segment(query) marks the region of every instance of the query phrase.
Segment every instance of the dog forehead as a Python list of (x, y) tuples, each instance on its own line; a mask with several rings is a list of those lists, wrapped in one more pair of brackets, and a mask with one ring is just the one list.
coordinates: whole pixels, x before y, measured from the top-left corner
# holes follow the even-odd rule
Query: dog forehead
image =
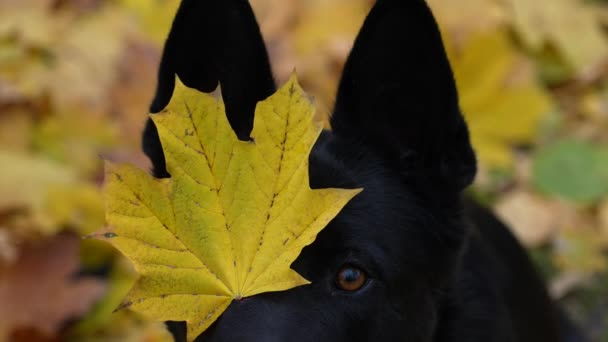
[[(362, 192), (350, 201), (329, 225), (320, 234), (311, 247), (319, 254), (331, 255), (353, 250), (370, 257), (386, 271), (391, 272), (392, 266), (396, 261), (409, 264), (419, 269), (424, 269), (437, 257), (432, 254), (443, 244), (442, 233), (451, 228), (446, 212), (434, 209), (412, 184), (404, 179), (403, 175), (371, 150), (355, 141), (345, 141), (336, 137), (329, 132), (324, 132), (313, 149), (310, 158), (310, 181), (313, 188), (341, 187), (346, 188), (363, 188)], [(401, 268), (398, 264), (394, 267)]]
[(429, 216), (417, 197), (402, 179), (399, 173), (392, 169), (378, 157), (361, 146), (356, 146), (352, 143), (338, 141), (330, 135), (324, 133), (311, 153), (310, 162), (310, 181), (313, 188), (360, 188), (364, 190), (350, 201), (335, 218), (328, 229), (342, 245), (372, 244), (376, 242), (386, 244), (400, 243), (401, 237), (407, 238), (407, 227), (414, 227), (422, 225)]

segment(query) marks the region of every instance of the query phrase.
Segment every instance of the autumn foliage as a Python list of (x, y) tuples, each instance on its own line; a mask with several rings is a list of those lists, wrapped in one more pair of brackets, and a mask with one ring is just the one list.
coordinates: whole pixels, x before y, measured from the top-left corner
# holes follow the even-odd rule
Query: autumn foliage
[[(140, 135), (154, 88), (162, 44), (179, 0), (0, 0), (0, 237), (0, 340), (30, 341), (79, 340), (161, 341), (169, 338), (163, 327), (128, 309), (113, 313), (130, 291), (141, 269), (136, 261), (131, 263), (106, 242), (79, 238), (99, 231), (120, 236), (125, 232), (106, 226), (102, 189), (105, 159), (118, 164), (128, 162), (145, 171), (150, 167), (140, 150)], [(607, 338), (608, 316), (599, 309), (608, 304), (608, 112), (608, 5), (602, 1), (568, 0), (429, 0), (440, 25), (459, 88), (461, 106), (471, 130), (473, 143), (480, 159), (481, 173), (469, 195), (495, 208), (532, 254), (550, 282), (552, 292), (595, 339)], [(372, 2), (368, 0), (251, 0), (269, 49), (278, 85), (287, 83), (295, 67), (301, 85), (314, 99), (317, 119), (326, 124), (344, 59)]]
[(96, 232), (93, 236), (111, 243), (132, 261), (140, 277), (120, 308), (129, 308), (160, 321), (187, 321), (189, 340), (194, 340), (222, 314), (231, 302), (265, 292), (281, 291), (310, 283), (289, 267), (300, 253), (359, 190), (335, 189), (310, 189), (308, 155), (323, 128), (313, 122), (314, 108), (298, 83), (295, 75), (272, 96), (257, 104), (251, 141), (240, 141), (230, 126), (222, 100), (189, 88), (179, 82), (171, 101), (163, 113), (150, 115), (159, 132), (170, 178), (158, 179), (127, 164), (118, 166), (107, 163), (105, 180), (106, 218), (109, 228)]

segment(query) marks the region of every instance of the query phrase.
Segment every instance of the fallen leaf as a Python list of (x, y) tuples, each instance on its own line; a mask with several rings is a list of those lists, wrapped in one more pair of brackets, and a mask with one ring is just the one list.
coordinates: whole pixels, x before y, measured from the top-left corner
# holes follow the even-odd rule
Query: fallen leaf
[(608, 42), (602, 30), (599, 16), (590, 5), (578, 0), (554, 0), (546, 1), (508, 0), (507, 3), (513, 15), (515, 29), (526, 44), (537, 51), (545, 48), (548, 44), (552, 45), (565, 56), (567, 62), (573, 66), (578, 73), (585, 73), (597, 66), (598, 63), (603, 63), (608, 56)]
[(332, 1), (316, 0), (312, 0), (300, 14), (300, 23), (295, 29), (294, 42), (298, 53), (303, 54), (317, 53), (327, 49), (335, 38), (344, 37), (352, 42), (359, 30), (369, 10), (370, 6), (369, 1), (336, 0)]
[(608, 150), (583, 141), (566, 140), (560, 141), (541, 150), (536, 155), (533, 163), (532, 180), (533, 185), (543, 193), (583, 204), (593, 203), (608, 193)]
[(272, 42), (277, 39), (281, 39), (285, 35), (288, 28), (297, 17), (298, 12), (301, 12), (305, 5), (303, 1), (291, 0), (249, 0), (250, 3), (254, 12), (264, 38), (268, 42)]
[(97, 299), (104, 293), (105, 285), (99, 280), (89, 278), (75, 277), (79, 267), (79, 238), (73, 235), (61, 234), (39, 244), (26, 246), (19, 251), (20, 255), (17, 261), (0, 271), (0, 330), (10, 334), (15, 329), (32, 328), (46, 335), (51, 336), (58, 332), (67, 321), (81, 316), (88, 311)]
[(252, 3), (267, 45), (275, 76), (279, 82), (285, 82), (289, 77), (295, 68), (302, 77), (299, 80), (315, 100), (316, 117), (324, 123), (325, 127), (329, 128), (329, 116), (344, 62), (350, 51), (355, 37), (372, 5), (371, 0), (334, 0), (330, 1), (318, 0), (299, 1), (289, 0), (257, 0)]
[(104, 226), (104, 210), (103, 199), (97, 186), (86, 184), (80, 184), (77, 186), (67, 187), (63, 186), (59, 187), (53, 186), (49, 187), (45, 202), (44, 211), (46, 216), (50, 217), (54, 226), (68, 227), (82, 235), (89, 234), (99, 229)]
[(104, 216), (103, 201), (96, 185), (86, 183), (79, 179), (74, 169), (39, 155), (29, 155), (0, 150), (0, 164), (12, 166), (4, 169), (0, 178), (0, 213), (5, 213), (5, 217), (0, 222), (18, 240), (30, 240), (45, 236), (51, 236), (66, 227), (84, 234), (97, 230), (104, 225)]
[(17, 6), (0, 11), (0, 42), (3, 42), (3, 52), (0, 56), (0, 83), (5, 83), (12, 87), (20, 96), (29, 99), (50, 95), (56, 106), (63, 108), (75, 103), (98, 108), (106, 104), (107, 90), (116, 76), (116, 66), (124, 41), (124, 35), (119, 33), (127, 32), (127, 21), (120, 11), (110, 7), (103, 7), (93, 16), (80, 15), (67, 11), (51, 12), (48, 8)]
[(500, 197), (494, 207), (496, 214), (509, 226), (520, 242), (529, 247), (536, 247), (544, 244), (550, 241), (553, 235), (557, 233), (564, 223), (572, 221), (572, 217), (576, 215), (575, 211), (564, 205), (546, 200), (525, 190), (517, 190)]
[(0, 150), (0, 165), (10, 165), (10, 167), (3, 167), (0, 179), (0, 208), (4, 209), (19, 208), (42, 208), (44, 205), (45, 198), (48, 187), (53, 186), (66, 186), (73, 185), (76, 181), (76, 176), (73, 170), (46, 158), (37, 156), (30, 156), (23, 154)]
[(153, 1), (147, 0), (120, 0), (120, 4), (132, 14), (139, 22), (139, 26), (144, 34), (155, 43), (159, 45), (163, 43), (167, 37), (170, 27), (181, 1), (177, 0), (157, 0)]
[(112, 112), (116, 122), (120, 125), (120, 137), (114, 139), (113, 143), (118, 146), (120, 152), (124, 153), (127, 149), (141, 151), (141, 137), (147, 117), (145, 113), (154, 93), (157, 79), (157, 71), (160, 61), (161, 52), (159, 48), (152, 47), (136, 40), (130, 39), (119, 65), (119, 76), (110, 92), (111, 96)]
[(548, 113), (552, 105), (549, 95), (536, 81), (533, 67), (527, 59), (518, 52), (504, 29), (498, 29), (487, 32), (479, 32), (456, 44), (448, 31), (444, 34), (448, 55), (453, 68), (460, 96), (460, 104), (470, 129), (472, 142), (481, 163), (489, 167), (504, 168), (511, 167), (513, 162), (513, 146), (532, 142), (541, 119)]
[[(107, 280), (107, 290), (105, 294), (96, 304), (89, 313), (75, 324), (67, 334), (70, 341), (104, 342), (108, 341), (141, 342), (173, 342), (174, 340), (162, 322), (151, 322), (145, 319), (135, 312), (126, 310), (115, 312), (115, 308), (120, 304), (122, 300), (136, 281), (136, 273), (132, 266), (126, 258), (118, 257), (112, 264)], [(102, 244), (110, 248), (108, 244), (95, 240), (84, 240)]]
[(303, 248), (313, 242), (316, 236), (350, 199), (362, 190), (328, 189), (311, 190), (308, 183), (308, 155), (321, 130), (321, 126), (311, 123), (314, 109), (294, 76), (272, 96), (257, 104), (251, 141), (239, 141), (228, 123), (222, 102), (209, 95), (187, 88), (180, 83), (169, 105), (162, 113), (151, 116), (158, 128), (171, 179), (156, 179), (133, 166), (106, 164), (106, 218), (110, 227), (95, 234), (97, 238), (110, 242), (131, 260), (141, 276), (123, 305), (158, 320), (188, 321), (188, 339), (192, 340), (213, 323), (232, 301), (264, 292), (285, 290), (309, 283), (289, 267)]
[(554, 245), (554, 253), (553, 258), (557, 266), (563, 271), (569, 272), (572, 271), (590, 274), (602, 272), (608, 270), (608, 260), (603, 253), (603, 243), (602, 239), (598, 238), (598, 232), (589, 224), (582, 223), (577, 226), (562, 230)]
[(449, 32), (452, 42), (459, 46), (471, 36), (484, 32), (493, 32), (504, 27), (510, 23), (511, 19), (508, 12), (497, 1), (479, 0), (463, 0), (457, 1), (435, 0), (427, 0), (439, 24), (444, 31)]
[[(73, 103), (81, 104), (94, 108), (101, 108), (108, 103), (109, 89), (117, 76), (117, 65), (126, 42), (123, 33), (128, 31), (126, 18), (119, 12), (110, 8), (104, 9), (98, 11), (95, 16), (77, 18), (70, 23), (67, 30), (55, 38), (61, 38), (53, 46), (54, 68), (40, 75), (29, 74), (30, 79), (44, 82), (52, 93), (52, 97), (59, 108), (64, 108)], [(109, 30), (115, 34), (108, 34)], [(92, 40), (96, 44), (91, 44)]]
[(93, 178), (101, 169), (103, 164), (99, 154), (116, 146), (119, 135), (119, 128), (116, 123), (112, 123), (103, 112), (84, 111), (76, 109), (58, 112), (53, 115), (41, 120), (32, 132), (31, 148), (38, 152), (74, 169), (81, 178)]

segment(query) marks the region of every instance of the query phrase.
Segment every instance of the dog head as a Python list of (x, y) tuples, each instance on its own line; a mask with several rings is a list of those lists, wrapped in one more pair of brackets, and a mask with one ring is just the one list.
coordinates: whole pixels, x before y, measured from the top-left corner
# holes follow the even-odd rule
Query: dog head
[[(459, 108), (455, 83), (436, 23), (424, 0), (378, 0), (366, 19), (345, 65), (331, 119), (332, 130), (323, 133), (310, 155), (310, 181), (313, 188), (338, 187), (363, 189), (319, 235), (313, 244), (305, 248), (292, 267), (312, 283), (283, 292), (266, 293), (232, 303), (227, 310), (198, 340), (203, 341), (411, 341), (431, 341), (437, 320), (442, 291), (450, 279), (466, 236), (466, 230), (461, 221), (460, 193), (474, 179), (476, 164), (466, 125)], [(241, 141), (249, 139), (256, 103), (273, 94), (275, 88), (267, 53), (251, 7), (246, 0), (183, 0), (166, 43), (160, 68), (157, 92), (151, 107), (152, 112), (162, 111), (172, 96), (176, 73), (187, 86), (210, 93), (221, 83), (229, 121)], [(156, 177), (169, 177), (154, 124), (149, 120), (143, 138), (143, 148), (152, 161)], [(168, 325), (177, 340), (185, 337), (184, 323), (172, 322)]]

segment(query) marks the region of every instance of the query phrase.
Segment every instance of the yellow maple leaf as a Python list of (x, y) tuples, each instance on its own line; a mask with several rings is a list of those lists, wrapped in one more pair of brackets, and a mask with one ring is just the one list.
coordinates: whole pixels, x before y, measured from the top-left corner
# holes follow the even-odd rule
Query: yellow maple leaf
[(163, 112), (151, 116), (158, 128), (171, 179), (157, 179), (132, 166), (107, 164), (105, 193), (107, 203), (106, 218), (110, 228), (95, 234), (98, 238), (107, 240), (133, 261), (140, 277), (123, 305), (159, 320), (188, 321), (188, 339), (192, 340), (214, 322), (232, 301), (264, 292), (285, 290), (309, 283), (289, 267), (303, 248), (314, 241), (317, 235), (360, 190), (328, 189), (310, 190), (307, 157), (321, 130), (321, 125), (313, 123), (314, 108), (299, 85), (294, 75), (277, 93), (257, 105), (251, 142), (239, 141), (228, 123), (222, 101), (211, 96), (186, 87), (179, 82), (171, 102)]

